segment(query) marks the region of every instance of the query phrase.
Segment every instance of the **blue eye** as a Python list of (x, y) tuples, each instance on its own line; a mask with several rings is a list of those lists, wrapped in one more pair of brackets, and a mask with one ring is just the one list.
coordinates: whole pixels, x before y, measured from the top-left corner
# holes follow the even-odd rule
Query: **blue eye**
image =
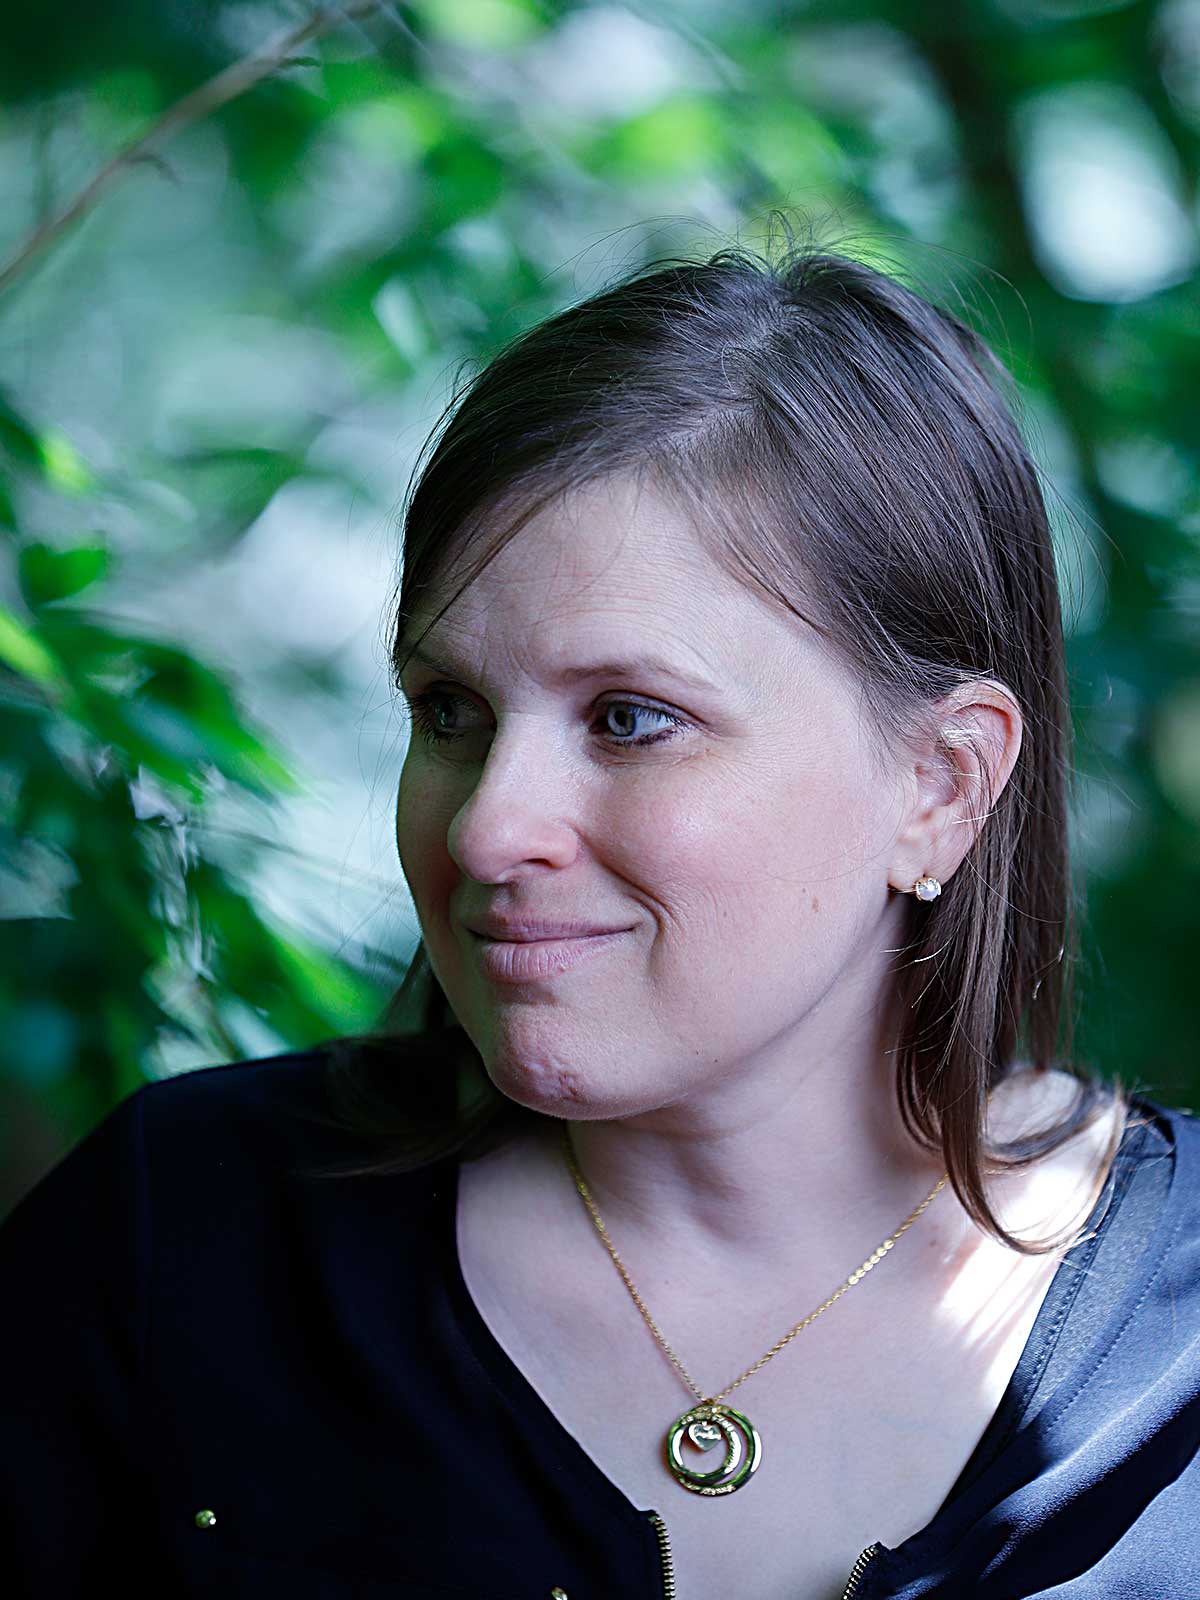
[[(431, 745), (445, 745), (463, 737), (468, 730), (446, 728), (438, 725), (437, 717), (441, 714), (439, 704), (472, 703), (445, 691), (430, 690), (412, 696), (410, 702), (413, 721), (423, 739)], [(677, 730), (685, 726), (684, 720), (662, 709), (631, 701), (613, 699), (601, 708), (600, 716), (605, 716), (616, 706), (637, 718), (652, 717), (670, 725), (654, 733), (642, 734), (634, 738), (624, 738), (610, 733), (605, 736), (618, 748), (639, 747), (666, 742), (676, 736)]]

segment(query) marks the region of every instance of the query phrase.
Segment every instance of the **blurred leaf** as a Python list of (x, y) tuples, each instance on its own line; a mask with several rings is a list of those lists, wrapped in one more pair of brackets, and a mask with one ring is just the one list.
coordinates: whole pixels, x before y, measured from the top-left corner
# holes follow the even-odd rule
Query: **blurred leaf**
[(612, 177), (628, 179), (681, 177), (719, 165), (727, 153), (729, 128), (716, 103), (706, 95), (680, 94), (604, 133), (593, 148), (593, 162)]
[(1177, 805), (1196, 822), (1200, 824), (1200, 681), (1180, 686), (1160, 711), (1154, 728), (1154, 759), (1165, 789)]
[(495, 50), (510, 48), (523, 43), (541, 31), (543, 24), (538, 11), (525, 0), (415, 0), (413, 9), (432, 34), (453, 43)]
[(0, 450), (5, 451), (14, 462), (40, 471), (44, 470), (45, 460), (42, 445), (31, 425), (12, 407), (4, 394), (0, 392)]
[(274, 449), (265, 446), (195, 448), (180, 452), (173, 458), (187, 474), (189, 491), (199, 506), (219, 508), (216, 517), (208, 517), (218, 525), (206, 529), (210, 549), (214, 550), (234, 541), (252, 524), (283, 485), (308, 470), (304, 456), (294, 450)]
[(45, 684), (61, 681), (60, 663), (37, 635), (10, 612), (0, 607), (0, 660), (17, 672)]
[(378, 988), (347, 965), (311, 943), (292, 935), (277, 934), (274, 940), (274, 950), (282, 971), (297, 991), (304, 994), (309, 1005), (323, 1016), (331, 1029), (338, 1032), (348, 1031), (354, 1025), (353, 1019), (370, 1015), (380, 1002)]
[(219, 675), (182, 650), (105, 626), (83, 610), (44, 611), (40, 625), (45, 638), (69, 672), (76, 696), (64, 709), (98, 742), (113, 746), (130, 778), (141, 764), (197, 801), (204, 796), (207, 780), (204, 770), (209, 763), (230, 780), (260, 794), (295, 792), (298, 783), (286, 762), (263, 737), (253, 732), (239, 711), (232, 692)]
[(22, 546), (19, 556), (19, 577), (23, 595), (32, 608), (74, 595), (104, 576), (108, 571), (110, 556), (107, 546), (91, 544), (62, 549), (36, 542)]
[(162, 737), (161, 749), (165, 752), (173, 745), (181, 759), (190, 748), (192, 762), (208, 758), (229, 778), (263, 794), (294, 792), (300, 787), (284, 760), (262, 738), (252, 733), (236, 706), (231, 691), (216, 673), (182, 651), (148, 642), (141, 647), (140, 656), (150, 672), (128, 704), (131, 717), (141, 721), (142, 728), (158, 727)]
[(467, 217), (489, 209), (501, 196), (504, 186), (504, 169), (499, 159), (476, 138), (464, 132), (445, 139), (434, 147), (424, 159), (423, 168), (430, 185), (427, 209), (429, 224), (439, 230)]
[(3, 474), (0, 474), (0, 528), (10, 531), (15, 531), (18, 527), (18, 521), (16, 511), (10, 493), (8, 484)]

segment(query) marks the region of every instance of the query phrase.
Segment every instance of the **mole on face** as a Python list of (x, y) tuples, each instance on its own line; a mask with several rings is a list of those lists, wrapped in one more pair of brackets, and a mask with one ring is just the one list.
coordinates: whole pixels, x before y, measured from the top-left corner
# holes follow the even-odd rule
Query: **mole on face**
[(819, 897), (813, 896), (811, 904), (812, 906), (812, 911), (815, 913), (819, 911)]

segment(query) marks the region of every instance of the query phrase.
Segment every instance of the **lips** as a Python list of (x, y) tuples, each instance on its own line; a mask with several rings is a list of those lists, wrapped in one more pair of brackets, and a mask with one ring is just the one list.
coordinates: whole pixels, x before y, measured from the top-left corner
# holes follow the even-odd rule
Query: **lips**
[(627, 929), (618, 929), (607, 933), (533, 940), (495, 940), (476, 935), (475, 947), (482, 969), (489, 978), (504, 984), (525, 984), (552, 980), (585, 962), (599, 961), (603, 953), (620, 948), (620, 941)]
[(517, 943), (592, 937), (629, 930), (625, 927), (592, 924), (580, 921), (524, 918), (480, 918), (466, 924), (470, 931), (482, 938)]

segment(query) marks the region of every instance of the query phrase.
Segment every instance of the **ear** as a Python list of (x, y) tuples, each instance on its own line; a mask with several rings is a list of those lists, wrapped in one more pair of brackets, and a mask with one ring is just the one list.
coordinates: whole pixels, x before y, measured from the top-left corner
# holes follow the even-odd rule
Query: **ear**
[(981, 678), (959, 687), (934, 707), (924, 735), (911, 749), (903, 773), (908, 800), (891, 849), (888, 886), (910, 893), (916, 880), (927, 873), (945, 884), (970, 850), (1013, 770), (1023, 738), (1023, 717), (1014, 696), (998, 681)]

